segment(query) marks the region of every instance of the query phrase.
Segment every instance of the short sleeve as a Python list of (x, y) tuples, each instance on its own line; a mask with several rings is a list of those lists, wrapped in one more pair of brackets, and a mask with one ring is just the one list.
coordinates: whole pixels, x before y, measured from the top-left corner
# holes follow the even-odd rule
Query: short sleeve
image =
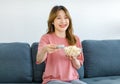
[(49, 44), (49, 39), (47, 34), (46, 34), (42, 36), (39, 42), (38, 47), (38, 51), (42, 51), (41, 50), (45, 45)]

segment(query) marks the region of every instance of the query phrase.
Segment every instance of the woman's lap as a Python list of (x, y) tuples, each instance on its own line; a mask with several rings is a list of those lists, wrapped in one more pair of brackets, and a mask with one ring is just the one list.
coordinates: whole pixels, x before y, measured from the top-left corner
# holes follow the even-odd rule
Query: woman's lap
[(47, 84), (88, 84), (84, 82), (79, 80), (79, 79), (76, 80), (74, 80), (69, 82), (65, 82), (58, 80), (53, 80), (48, 82)]
[(71, 84), (88, 84), (78, 79), (76, 80), (71, 81)]
[(53, 80), (51, 81), (50, 81), (46, 84), (72, 84), (72, 83), (60, 81), (61, 80)]

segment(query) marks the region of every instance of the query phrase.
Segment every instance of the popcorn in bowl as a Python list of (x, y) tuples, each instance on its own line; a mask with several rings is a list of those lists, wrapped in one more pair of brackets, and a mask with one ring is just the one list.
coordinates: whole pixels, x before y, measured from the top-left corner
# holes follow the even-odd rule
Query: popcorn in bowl
[(64, 50), (67, 56), (73, 56), (77, 57), (82, 51), (83, 50), (75, 46), (67, 46), (69, 47), (65, 47)]
[(64, 49), (66, 55), (69, 56), (73, 56), (77, 57), (82, 51), (82, 49), (75, 46), (69, 46), (65, 47), (64, 45), (59, 45), (55, 48), (60, 49)]

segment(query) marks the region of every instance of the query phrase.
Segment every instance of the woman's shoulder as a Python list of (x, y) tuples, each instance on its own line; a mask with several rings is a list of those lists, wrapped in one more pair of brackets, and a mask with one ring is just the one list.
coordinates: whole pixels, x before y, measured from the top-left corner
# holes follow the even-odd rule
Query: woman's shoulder
[(76, 39), (76, 40), (80, 40), (80, 37), (76, 35), (74, 35)]
[(81, 47), (81, 41), (79, 36), (75, 35), (76, 40), (77, 42), (76, 43), (78, 47)]
[(50, 39), (52, 38), (51, 34), (43, 34), (41, 37), (40, 41), (43, 42), (49, 43)]
[(50, 33), (46, 33), (48, 34), (44, 34), (43, 33), (42, 38), (48, 38), (52, 36), (52, 34)]
[(45, 34), (43, 34), (42, 37), (48, 37), (52, 35), (48, 33), (47, 33)]

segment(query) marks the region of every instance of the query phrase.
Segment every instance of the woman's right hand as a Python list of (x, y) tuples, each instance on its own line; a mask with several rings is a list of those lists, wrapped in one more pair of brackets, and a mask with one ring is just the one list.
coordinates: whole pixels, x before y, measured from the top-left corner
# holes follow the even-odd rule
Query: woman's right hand
[(52, 53), (56, 51), (57, 49), (55, 44), (49, 44), (45, 46), (44, 49), (45, 49), (47, 53)]
[(49, 44), (45, 46), (44, 46), (41, 51), (39, 51), (37, 52), (36, 63), (39, 64), (43, 62), (46, 58), (46, 54), (48, 53), (52, 53), (56, 51), (57, 49), (55, 44)]

